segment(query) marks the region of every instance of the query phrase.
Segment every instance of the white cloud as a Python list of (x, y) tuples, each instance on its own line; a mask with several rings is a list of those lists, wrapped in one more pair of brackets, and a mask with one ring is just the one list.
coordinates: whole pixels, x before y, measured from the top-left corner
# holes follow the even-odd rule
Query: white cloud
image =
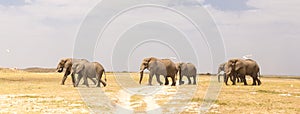
[[(77, 1), (69, 0), (37, 0), (33, 1), (27, 0), (25, 4), (12, 6), (13, 5), (0, 5), (0, 24), (1, 22), (0, 30), (3, 32), (0, 32), (0, 40), (1, 44), (0, 46), (0, 50), (10, 49), (12, 54), (8, 55), (3, 52), (2, 50), (0, 56), (1, 60), (6, 62), (1, 62), (1, 66), (12, 67), (21, 67), (42, 66), (46, 65), (49, 67), (54, 66), (57, 64), (52, 62), (62, 57), (72, 56), (72, 51), (73, 45), (77, 30), (79, 27), (82, 20), (91, 8), (99, 2), (98, 0), (75, 0)], [(31, 59), (34, 58), (34, 61)]]
[[(295, 53), (300, 47), (296, 42), (300, 42), (299, 35), (300, 37), (300, 15), (298, 15), (300, 2), (295, 0), (278, 1), (268, 0), (250, 0), (247, 4), (258, 9), (256, 9), (245, 11), (234, 11), (228, 12), (217, 10), (212, 7), (208, 5), (206, 7), (211, 13), (215, 18), (216, 22), (219, 27), (221, 32), (223, 35), (227, 49), (228, 54), (228, 58), (237, 57), (241, 57), (247, 54), (253, 53), (254, 58), (258, 60), (262, 67), (262, 72), (268, 74), (292, 74), (296, 75), (298, 71), (295, 67), (300, 67), (300, 66), (295, 64), (291, 60), (287, 61), (288, 58), (293, 56), (299, 59), (300, 55)], [(296, 60), (298, 64), (300, 61)]]
[[(0, 32), (0, 50), (1, 66), (13, 67), (17, 66), (24, 67), (35, 65), (50, 65), (47, 67), (56, 66), (53, 62), (62, 57), (71, 56), (75, 36), (81, 22), (89, 11), (100, 1), (96, 0), (26, 0), (24, 5), (0, 5), (0, 30), (3, 32)], [(294, 0), (277, 1), (271, 0), (249, 0), (247, 4), (257, 9), (242, 11), (222, 11), (215, 9), (209, 5), (204, 6), (211, 13), (220, 29), (220, 31), (223, 35), (225, 42), (228, 57), (241, 57), (248, 54), (253, 54), (253, 58), (257, 60), (262, 67), (262, 72), (268, 74), (298, 74), (298, 69), (300, 66), (293, 63), (300, 63), (299, 59), (289, 61), (289, 57), (300, 58), (299, 51), (300, 21), (300, 16), (298, 12), (300, 11), (300, 1)], [(195, 2), (183, 1), (179, 2), (174, 5), (190, 5)], [(10, 54), (6, 54), (6, 49), (10, 49)], [(198, 2), (203, 3), (203, 0), (198, 0)], [(28, 57), (23, 55), (32, 54)], [(34, 55), (35, 61), (31, 60)]]
[(24, 2), (28, 4), (30, 4), (34, 2), (31, 0), (25, 0)]

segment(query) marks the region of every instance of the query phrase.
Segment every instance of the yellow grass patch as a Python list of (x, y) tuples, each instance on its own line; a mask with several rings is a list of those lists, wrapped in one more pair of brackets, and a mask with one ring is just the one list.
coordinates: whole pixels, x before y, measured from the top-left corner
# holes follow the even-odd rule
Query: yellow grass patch
[[(89, 113), (90, 109), (97, 108), (109, 113), (115, 112), (118, 106), (126, 105), (133, 113), (142, 113), (146, 112), (153, 106), (159, 106), (162, 113), (178, 113), (178, 111), (185, 113), (199, 113), (200, 111), (199, 107), (202, 104), (211, 80), (210, 76), (204, 75), (198, 76), (197, 85), (185, 85), (173, 87), (169, 86), (159, 86), (154, 77), (152, 83), (153, 81), (154, 88), (163, 87), (158, 92), (148, 95), (135, 94), (121, 95), (122, 91), (127, 88), (139, 89), (140, 85), (138, 84), (139, 78), (139, 73), (125, 73), (117, 75), (113, 73), (107, 73), (107, 81), (108, 85), (105, 87), (97, 88), (90, 82), (91, 88), (87, 88), (83, 85), (80, 85), (79, 88), (73, 88), (70, 76), (65, 83), (67, 85), (60, 85), (63, 73), (30, 73), (22, 71), (13, 71), (5, 69), (7, 70), (0, 70), (0, 113), (14, 112), (21, 113), (38, 113), (42, 112), (47, 113)], [(217, 99), (207, 112), (210, 113), (296, 113), (300, 112), (300, 84), (300, 79), (273, 78), (269, 78), (261, 77), (262, 85), (260, 86), (250, 86), (252, 84), (252, 80), (248, 80), (249, 86), (244, 86), (241, 82), (234, 86), (232, 85), (226, 86), (222, 83), (222, 88)], [(97, 92), (100, 90), (106, 94), (107, 98), (99, 98), (101, 102), (95, 104), (106, 103), (102, 105), (95, 105), (84, 102), (81, 96), (82, 94), (77, 90), (91, 90)], [(142, 84), (147, 90), (148, 78), (148, 74), (144, 74), (144, 78)], [(193, 97), (184, 98), (188, 95)], [(163, 76), (160, 80), (164, 82)], [(122, 75), (124, 77), (117, 77)], [(196, 91), (190, 91), (194, 89)]]

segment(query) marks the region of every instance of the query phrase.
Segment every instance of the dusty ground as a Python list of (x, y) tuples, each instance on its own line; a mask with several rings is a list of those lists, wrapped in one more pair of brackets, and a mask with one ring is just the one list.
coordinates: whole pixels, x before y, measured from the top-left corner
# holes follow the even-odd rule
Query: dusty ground
[[(76, 113), (114, 113), (118, 112), (127, 113), (144, 113), (148, 112), (165, 113), (197, 113), (201, 112), (216, 113), (300, 113), (300, 79), (268, 78), (261, 77), (262, 86), (244, 86), (239, 83), (234, 86), (226, 86), (222, 83), (215, 82), (215, 77), (205, 76), (198, 76), (198, 85), (185, 85), (173, 87), (169, 86), (160, 86), (156, 84), (155, 77), (153, 81), (154, 86), (147, 86), (147, 79), (148, 75), (146, 74), (141, 86), (137, 83), (139, 77), (137, 73), (116, 73), (118, 74), (107, 73), (108, 87), (96, 88), (93, 84), (88, 88), (82, 85), (75, 89), (71, 84), (71, 79), (67, 78), (66, 85), (59, 85), (63, 74), (55, 73), (31, 73), (20, 71), (0, 71), (0, 113)], [(213, 96), (208, 91), (218, 94), (217, 100), (207, 107), (198, 108), (201, 106), (206, 106), (205, 103), (214, 101)], [(249, 78), (247, 83), (251, 84), (252, 80)], [(218, 87), (221, 87), (221, 91), (218, 93)], [(209, 87), (210, 84), (215, 86)]]

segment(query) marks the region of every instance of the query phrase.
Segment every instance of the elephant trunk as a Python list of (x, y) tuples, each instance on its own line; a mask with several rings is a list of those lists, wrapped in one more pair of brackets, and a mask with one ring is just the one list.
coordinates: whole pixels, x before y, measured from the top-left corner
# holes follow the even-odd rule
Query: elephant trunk
[(139, 83), (140, 85), (143, 78), (143, 70), (141, 70), (140, 73), (140, 78)]
[(63, 71), (63, 68), (61, 67), (57, 67), (56, 72), (62, 73), (61, 72)]
[(218, 72), (217, 76), (218, 78), (218, 82), (220, 82), (220, 74)]
[(218, 82), (220, 82), (220, 73), (221, 71), (219, 67), (217, 75), (218, 79)]

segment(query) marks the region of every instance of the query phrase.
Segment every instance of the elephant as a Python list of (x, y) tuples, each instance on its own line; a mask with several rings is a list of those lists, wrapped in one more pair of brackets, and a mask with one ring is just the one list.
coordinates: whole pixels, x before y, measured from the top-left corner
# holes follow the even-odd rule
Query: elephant
[[(227, 62), (223, 62), (225, 63), (220, 64), (218, 68), (218, 73), (217, 74), (218, 78), (218, 82), (220, 82), (220, 77), (222, 74), (219, 74), (223, 71), (224, 72), (223, 75), (224, 77), (223, 78), (225, 79), (223, 79), (225, 83), (226, 77), (226, 73), (225, 72), (226, 68), (225, 70)], [(237, 82), (243, 82), (243, 80), (241, 76), (239, 75), (231, 77), (230, 78), (232, 82), (234, 77), (235, 78), (237, 79)]]
[(177, 63), (176, 66), (179, 72), (179, 85), (185, 84), (184, 83), (184, 81), (182, 81), (182, 77), (185, 76), (186, 76), (188, 80), (188, 84), (191, 84), (191, 80), (190, 77), (193, 77), (193, 84), (196, 85), (196, 81), (197, 71), (196, 67), (191, 63)]
[(165, 85), (169, 85), (169, 82), (168, 77), (171, 77), (172, 81), (172, 85), (170, 86), (174, 86), (176, 85), (176, 81), (175, 77), (178, 71), (174, 62), (173, 62), (169, 59), (159, 59), (154, 57), (150, 57), (148, 58), (144, 58), (140, 67), (140, 79), (139, 81), (140, 85), (143, 78), (143, 73), (145, 69), (148, 69), (150, 72), (149, 76), (148, 85), (152, 85), (152, 81), (153, 75), (155, 75), (158, 83), (161, 85), (163, 84), (160, 80), (159, 76), (162, 75), (164, 76), (165, 80)]
[(226, 75), (225, 71), (225, 67), (227, 62), (220, 64), (218, 68), (218, 73), (217, 74), (218, 78), (218, 82), (220, 82), (220, 75), (222, 74), (220, 74), (223, 70), (224, 74), (223, 72), (224, 77), (224, 81), (225, 81)]
[[(75, 72), (71, 74), (73, 75), (78, 74), (78, 76), (76, 82), (75, 87), (78, 87), (78, 85), (82, 77), (83, 77), (85, 85), (88, 87), (89, 87), (88, 81), (87, 78), (97, 78), (98, 84), (97, 82), (97, 87), (100, 87), (100, 81), (104, 86), (105, 87), (107, 85), (106, 82), (107, 81), (105, 71), (103, 67), (100, 63), (96, 62), (89, 62), (83, 61), (81, 62), (80, 62), (73, 64), (72, 69), (73, 72)], [(105, 78), (105, 82), (101, 79), (103, 74), (104, 72)]]
[[(259, 66), (256, 61), (255, 61), (251, 59), (234, 59), (236, 58), (228, 60), (228, 61), (226, 65), (226, 70), (225, 68), (226, 76), (225, 83), (227, 86), (228, 77), (231, 76), (235, 77), (240, 76), (244, 83), (244, 85), (247, 85), (247, 82), (245, 78), (246, 75), (250, 75), (252, 77), (253, 81), (252, 85), (261, 85), (261, 82), (259, 78), (260, 74), (260, 70)], [(233, 78), (232, 83), (233, 81), (233, 85), (235, 85), (235, 78)]]
[[(65, 59), (61, 59), (58, 64), (57, 67), (56, 71), (60, 73), (63, 72), (64, 67), (66, 69), (62, 80), (61, 83), (61, 85), (64, 85), (65, 81), (68, 78), (66, 77), (72, 73), (71, 70), (73, 64), (76, 63), (84, 61), (84, 62), (88, 62), (88, 60), (84, 59), (79, 59), (67, 58), (63, 58)], [(73, 87), (75, 84), (75, 77), (72, 77)], [(96, 84), (96, 80), (95, 80), (91, 78), (88, 79), (91, 79), (94, 83), (95, 84)]]

